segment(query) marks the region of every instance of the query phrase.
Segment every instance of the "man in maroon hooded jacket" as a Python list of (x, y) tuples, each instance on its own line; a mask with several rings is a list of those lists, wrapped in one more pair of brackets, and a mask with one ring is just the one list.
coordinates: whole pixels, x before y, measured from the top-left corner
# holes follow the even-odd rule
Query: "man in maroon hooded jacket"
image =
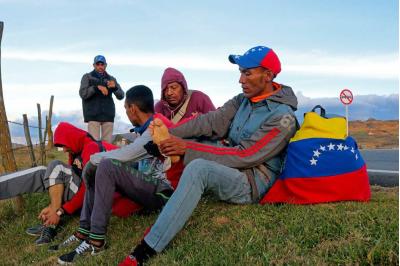
[(161, 82), (161, 88), (162, 90), (161, 99), (155, 106), (155, 112), (160, 113), (169, 119), (175, 124), (184, 118), (188, 118), (200, 114), (204, 114), (215, 110), (213, 103), (207, 95), (200, 91), (194, 90), (189, 90), (184, 75), (179, 71), (173, 68), (167, 68), (164, 72)]
[[(22, 194), (48, 191), (51, 203), (40, 212), (39, 217), (42, 221), (41, 225), (27, 229), (27, 233), (31, 235), (41, 235), (35, 242), (39, 245), (50, 242), (55, 236), (57, 232), (56, 227), (60, 222), (61, 217), (65, 214), (72, 214), (82, 207), (85, 191), (86, 189), (81, 177), (82, 169), (89, 160), (91, 155), (103, 151), (112, 150), (119, 147), (105, 142), (96, 141), (85, 131), (65, 122), (61, 122), (57, 127), (54, 134), (54, 142), (55, 146), (62, 147), (64, 151), (68, 153), (69, 159), (68, 165), (58, 160), (54, 160), (49, 163), (48, 167), (40, 166), (1, 176), (0, 177), (0, 200), (10, 198)], [(127, 199), (114, 197), (114, 206), (120, 211), (114, 214), (125, 217), (125, 213), (121, 214), (121, 210), (134, 209), (136, 205), (131, 201), (127, 203)]]

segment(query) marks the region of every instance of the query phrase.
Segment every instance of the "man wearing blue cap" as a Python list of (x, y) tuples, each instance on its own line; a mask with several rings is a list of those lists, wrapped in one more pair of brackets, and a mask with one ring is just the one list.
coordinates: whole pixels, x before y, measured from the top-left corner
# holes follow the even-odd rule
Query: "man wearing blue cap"
[[(161, 252), (183, 227), (197, 205), (204, 192), (210, 191), (219, 199), (230, 203), (241, 204), (257, 203), (268, 191), (280, 173), (284, 156), (284, 151), (290, 139), (296, 131), (296, 121), (294, 113), (297, 107), (297, 99), (290, 87), (276, 83), (274, 80), (281, 70), (279, 58), (272, 49), (262, 46), (250, 48), (244, 55), (229, 55), (229, 62), (239, 65), (240, 77), (239, 81), (243, 92), (225, 103), (221, 108), (199, 116), (177, 127), (169, 129), (172, 137), (160, 143), (159, 148), (162, 153), (167, 156), (180, 155), (186, 165), (177, 188), (149, 232), (142, 241), (120, 265), (140, 265), (156, 253)], [(206, 145), (192, 140), (199, 139), (223, 139), (226, 145)]]
[(106, 72), (107, 63), (105, 57), (101, 55), (97, 55), (94, 59), (93, 65), (94, 69), (92, 72), (85, 74), (82, 78), (79, 93), (82, 100), (83, 113), (85, 122), (88, 123), (88, 132), (97, 140), (105, 141), (110, 143), (113, 130), (113, 125), (115, 114), (115, 105), (112, 96), (113, 93), (119, 101), (124, 98), (124, 92), (114, 77), (110, 75)]

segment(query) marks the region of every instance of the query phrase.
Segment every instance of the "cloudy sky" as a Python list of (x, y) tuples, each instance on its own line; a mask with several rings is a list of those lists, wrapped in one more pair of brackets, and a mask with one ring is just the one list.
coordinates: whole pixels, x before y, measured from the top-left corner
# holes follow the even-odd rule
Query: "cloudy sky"
[[(169, 66), (177, 68), (185, 74), (190, 88), (205, 91), (218, 107), (232, 96), (242, 91), (238, 83), (239, 73), (237, 67), (227, 61), (228, 54), (243, 54), (248, 48), (258, 45), (264, 45), (274, 49), (282, 61), (282, 73), (277, 77), (277, 82), (289, 85), (303, 96), (309, 98), (337, 97), (343, 88), (350, 88), (355, 95), (355, 103), (358, 95), (376, 94), (381, 96), (398, 94), (399, 45), (398, 22), (398, 1), (394, 0), (313, 0), (205, 1), (169, 1), (113, 0), (107, 1), (37, 0), (33, 1), (11, 0), (0, 0), (0, 18), (5, 24), (2, 43), (2, 69), (3, 88), (7, 112), (9, 119), (18, 119), (25, 113), (36, 115), (36, 103), (42, 103), (42, 109), (47, 109), (50, 95), (55, 95), (54, 112), (59, 114), (80, 113), (81, 101), (78, 94), (80, 79), (84, 73), (91, 71), (93, 57), (97, 54), (104, 54), (108, 61), (108, 72), (115, 76), (125, 90), (137, 84), (145, 84), (151, 88), (156, 98), (160, 97), (160, 80), (164, 69)], [(117, 110), (123, 121), (128, 121), (125, 117), (122, 102), (116, 102)]]

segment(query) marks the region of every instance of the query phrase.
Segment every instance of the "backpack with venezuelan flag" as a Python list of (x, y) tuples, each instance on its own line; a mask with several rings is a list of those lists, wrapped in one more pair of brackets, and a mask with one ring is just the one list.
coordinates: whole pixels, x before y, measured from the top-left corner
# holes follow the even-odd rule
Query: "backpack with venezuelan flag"
[[(320, 106), (316, 106), (309, 112), (304, 115), (304, 121), (302, 125), (295, 135), (290, 141), (287, 150), (287, 154), (282, 173), (275, 183), (261, 201), (260, 204), (273, 203), (309, 204), (341, 201), (368, 201), (370, 198), (370, 188), (366, 165), (359, 151), (355, 140), (351, 137), (346, 137), (346, 119), (343, 117), (329, 117), (325, 114), (325, 110)], [(316, 108), (320, 108), (321, 114), (314, 112)]]

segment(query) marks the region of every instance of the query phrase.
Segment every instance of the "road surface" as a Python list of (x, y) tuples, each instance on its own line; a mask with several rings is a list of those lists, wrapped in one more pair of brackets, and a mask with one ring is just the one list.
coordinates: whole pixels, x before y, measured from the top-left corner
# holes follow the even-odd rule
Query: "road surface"
[(399, 149), (376, 149), (374, 150), (360, 150), (363, 157), (366, 162), (371, 185), (390, 186), (399, 186)]

